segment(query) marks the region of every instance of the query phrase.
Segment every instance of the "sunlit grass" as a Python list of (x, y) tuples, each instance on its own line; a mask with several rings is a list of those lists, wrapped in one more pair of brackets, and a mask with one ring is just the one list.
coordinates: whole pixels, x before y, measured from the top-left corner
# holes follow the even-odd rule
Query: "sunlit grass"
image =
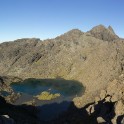
[(51, 100), (57, 98), (61, 96), (60, 93), (57, 93), (53, 94), (49, 92), (45, 91), (43, 92), (41, 92), (41, 94), (36, 96), (37, 99), (40, 100)]

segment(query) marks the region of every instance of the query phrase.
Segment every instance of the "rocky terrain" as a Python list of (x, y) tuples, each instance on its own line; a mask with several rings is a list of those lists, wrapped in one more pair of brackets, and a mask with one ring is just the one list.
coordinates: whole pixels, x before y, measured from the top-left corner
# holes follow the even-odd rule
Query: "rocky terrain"
[[(89, 124), (98, 123), (110, 123), (116, 124), (118, 119), (118, 123), (123, 124), (123, 119), (118, 118), (123, 118), (124, 112), (124, 103), (123, 99), (124, 91), (123, 75), (124, 71), (124, 39), (118, 37), (115, 33), (111, 26), (107, 28), (102, 25), (98, 25), (87, 32), (83, 32), (77, 29), (72, 30), (64, 34), (53, 39), (49, 39), (44, 41), (35, 38), (29, 39), (19, 39), (15, 41), (11, 42), (5, 42), (0, 44), (0, 76), (18, 77), (19, 79), (36, 78), (40, 78), (44, 79), (61, 77), (65, 79), (72, 80), (76, 80), (80, 82), (84, 85), (86, 89), (84, 94), (80, 97), (75, 98), (72, 106), (69, 111), (60, 117), (58, 123), (58, 120), (52, 122), (60, 124), (60, 120), (62, 123), (76, 124), (80, 124), (85, 123)], [(64, 115), (67, 115), (66, 118)], [(95, 102), (92, 104), (90, 103)]]
[(115, 79), (111, 82), (108, 84), (107, 88), (103, 89), (97, 97), (95, 97), (95, 103), (91, 105), (86, 109), (89, 115), (91, 115), (95, 113), (96, 115), (97, 113), (97, 122), (100, 123), (107, 122), (105, 123), (119, 124), (123, 124), (124, 122), (124, 74), (123, 74), (118, 77), (120, 78)]
[(0, 96), (4, 97), (6, 101), (10, 103), (14, 103), (21, 95), (20, 93), (15, 93), (11, 87), (10, 88), (10, 83), (20, 81), (22, 80), (20, 78), (8, 76), (9, 77), (4, 76), (2, 77), (0, 77)]
[(38, 120), (36, 115), (38, 110), (34, 107), (33, 106), (25, 105), (15, 106), (8, 103), (1, 97), (0, 98), (0, 115), (1, 113), (0, 121), (5, 123), (6, 124), (31, 124), (124, 124), (124, 74), (121, 74), (119, 77), (108, 83), (107, 87), (101, 90), (99, 95), (96, 95), (96, 96), (93, 101), (93, 103), (90, 103), (81, 108), (77, 108), (73, 102), (71, 104), (68, 110), (60, 115), (59, 117), (54, 120), (48, 121), (47, 122), (40, 120)]

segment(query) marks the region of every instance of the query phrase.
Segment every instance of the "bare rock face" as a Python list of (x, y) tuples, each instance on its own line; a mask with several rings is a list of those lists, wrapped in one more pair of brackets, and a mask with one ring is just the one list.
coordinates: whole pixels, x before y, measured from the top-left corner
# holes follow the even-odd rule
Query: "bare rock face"
[[(0, 76), (0, 81), (1, 79), (0, 86), (0, 96), (4, 97), (7, 102), (10, 103), (14, 103), (21, 95), (21, 93), (15, 93), (11, 87), (10, 88), (10, 83), (15, 82), (17, 82), (21, 80), (20, 78), (15, 77), (11, 77), (7, 76), (9, 77), (4, 76)], [(7, 94), (7, 95), (8, 96), (4, 95), (4, 93), (2, 95), (2, 92), (8, 93)]]
[(108, 28), (106, 28), (102, 25), (100, 25), (93, 28), (93, 29), (89, 31), (90, 34), (95, 37), (102, 40), (108, 41), (112, 41), (118, 39), (118, 37), (114, 32), (114, 31), (110, 25)]
[(123, 115), (124, 113), (124, 104), (122, 100), (121, 100), (117, 101), (117, 103), (115, 105), (115, 114), (119, 116), (119, 115)]
[(110, 25), (108, 28), (112, 33), (116, 35), (112, 27)]
[(70, 41), (75, 41), (75, 43), (78, 38), (79, 40), (79, 37), (83, 34), (85, 34), (83, 32), (78, 29), (74, 29), (72, 30), (71, 30), (66, 33), (55, 38), (57, 40)]
[(105, 98), (106, 96), (106, 91), (105, 90), (101, 90), (100, 97), (101, 100)]

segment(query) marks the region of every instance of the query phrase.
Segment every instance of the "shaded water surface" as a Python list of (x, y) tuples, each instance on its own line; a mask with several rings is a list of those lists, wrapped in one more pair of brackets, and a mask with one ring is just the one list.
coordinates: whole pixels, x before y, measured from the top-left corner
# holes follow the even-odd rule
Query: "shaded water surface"
[(70, 80), (58, 79), (27, 79), (22, 82), (12, 83), (11, 85), (12, 87), (15, 91), (25, 93), (31, 95), (37, 95), (44, 91), (49, 91), (51, 93), (60, 93), (62, 95), (67, 97), (68, 96), (73, 96), (78, 95), (82, 93), (84, 89), (83, 85), (77, 81)]
[[(64, 112), (62, 111), (66, 111), (69, 106), (70, 103), (74, 97), (82, 95), (83, 91), (84, 93), (84, 88), (82, 84), (80, 82), (72, 80), (56, 79), (38, 79), (30, 78), (32, 79), (27, 79), (22, 82), (20, 82), (12, 83), (11, 86), (15, 92), (19, 92), (23, 94), (22, 95), (16, 102), (16, 104), (20, 104), (31, 100), (35, 97), (32, 97), (38, 95), (42, 92), (45, 91), (47, 91), (51, 93), (60, 93), (61, 95), (60, 97), (52, 100), (47, 101), (47, 100), (42, 101), (40, 100), (36, 100), (36, 104), (39, 111), (38, 115), (40, 119), (40, 115), (41, 116), (46, 120), (53, 119), (51, 118), (57, 117), (58, 114)], [(59, 105), (58, 107), (56, 103), (59, 103)], [(52, 103), (52, 107), (50, 106)], [(48, 106), (49, 104), (49, 108)], [(66, 101), (68, 102), (65, 102)]]

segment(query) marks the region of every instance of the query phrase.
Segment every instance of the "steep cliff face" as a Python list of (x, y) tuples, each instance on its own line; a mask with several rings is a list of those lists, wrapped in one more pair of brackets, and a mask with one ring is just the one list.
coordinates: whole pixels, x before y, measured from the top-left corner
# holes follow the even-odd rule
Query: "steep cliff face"
[(50, 39), (43, 41), (39, 39), (20, 39), (13, 42), (7, 42), (0, 44), (0, 75), (5, 75), (16, 76), (22, 78), (27, 78), (31, 77), (40, 78), (51, 78), (62, 77), (66, 79), (71, 79), (77, 80), (83, 83), (86, 88), (86, 92), (83, 96), (84, 100), (82, 104), (88, 103), (88, 102), (92, 101), (92, 96), (98, 93), (98, 91), (104, 87), (106, 87), (108, 82), (113, 79), (117, 76), (123, 73), (124, 67), (124, 40), (120, 38), (116, 35), (111, 27), (107, 28), (101, 25), (95, 27), (88, 32), (84, 33), (77, 29), (72, 30), (54, 39)]

